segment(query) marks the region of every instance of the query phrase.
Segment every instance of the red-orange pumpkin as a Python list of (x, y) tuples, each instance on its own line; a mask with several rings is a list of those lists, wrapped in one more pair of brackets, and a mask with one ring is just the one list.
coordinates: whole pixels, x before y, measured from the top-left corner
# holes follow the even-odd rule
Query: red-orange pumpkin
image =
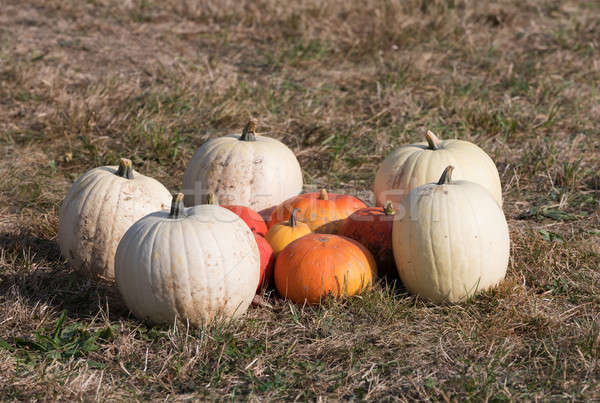
[(299, 304), (306, 302), (312, 304), (320, 303), (324, 298), (333, 297), (351, 296), (369, 288), (376, 275), (376, 265), (374, 259), (368, 250), (357, 242), (351, 239), (337, 235), (321, 234), (309, 234), (292, 242), (277, 255), (274, 274), (276, 288), (281, 295)]
[(273, 277), (274, 255), (273, 250), (270, 245), (264, 237), (256, 233), (253, 233), (257, 243), (260, 255), (260, 278), (259, 283), (257, 288), (257, 292), (264, 288), (268, 287), (273, 281)]
[(357, 210), (361, 208), (367, 207), (362, 201), (352, 196), (340, 194), (328, 193), (324, 188), (320, 192), (316, 192), (303, 194), (290, 198), (274, 209), (268, 221), (268, 226), (270, 227), (282, 221), (288, 220), (295, 207), (299, 209), (297, 216), (298, 220), (308, 224), (312, 231), (322, 233), (337, 233), (338, 230), (344, 219)]
[(392, 246), (392, 230), (395, 214), (392, 204), (388, 202), (385, 207), (369, 207), (357, 210), (344, 221), (338, 233), (343, 236), (351, 238), (355, 240), (367, 248), (373, 255), (377, 264), (379, 275), (384, 275), (391, 279), (396, 279), (398, 276), (395, 264)]
[(261, 215), (252, 209), (246, 206), (236, 205), (224, 205), (220, 206), (227, 209), (233, 212), (237, 215), (248, 225), (252, 232), (256, 233), (263, 236), (267, 233), (267, 227), (265, 222)]

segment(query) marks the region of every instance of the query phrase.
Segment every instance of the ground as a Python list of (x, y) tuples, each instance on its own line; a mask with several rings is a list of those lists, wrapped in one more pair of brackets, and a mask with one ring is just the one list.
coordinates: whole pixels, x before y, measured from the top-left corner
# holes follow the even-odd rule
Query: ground
[[(339, 398), (461, 400), (600, 400), (600, 3), (596, 1), (520, 0), (408, 0), (256, 1), (128, 0), (3, 0), (0, 12), (0, 398), (6, 400), (246, 398), (254, 400)], [(116, 163), (119, 157), (132, 157), (136, 169), (163, 182), (172, 191), (179, 190), (184, 168), (196, 148), (209, 138), (240, 130), (250, 117), (259, 118), (259, 131), (281, 139), (299, 156), (306, 184), (368, 194), (379, 162), (398, 145), (422, 140), (427, 128), (444, 137), (474, 141), (494, 159), (500, 172), (511, 239), (511, 257), (506, 280), (496, 289), (458, 305), (432, 305), (384, 283), (358, 297), (317, 307), (298, 307), (271, 294), (265, 296), (272, 307), (252, 307), (243, 320), (196, 331), (185, 326), (150, 327), (132, 318), (111, 284), (88, 279), (64, 263), (56, 244), (58, 208), (73, 179), (92, 167)]]

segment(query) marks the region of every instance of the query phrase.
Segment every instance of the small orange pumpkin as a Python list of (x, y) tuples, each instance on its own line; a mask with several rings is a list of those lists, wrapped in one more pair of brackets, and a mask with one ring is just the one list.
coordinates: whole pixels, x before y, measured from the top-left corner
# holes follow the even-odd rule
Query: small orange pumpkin
[(389, 200), (384, 207), (369, 207), (357, 210), (346, 219), (339, 230), (339, 235), (345, 236), (355, 240), (367, 248), (373, 255), (376, 261), (378, 269), (380, 275), (384, 275), (391, 279), (397, 279), (398, 275), (395, 264), (392, 245), (392, 230), (395, 216), (395, 212), (392, 204)]
[(287, 200), (273, 210), (269, 219), (268, 226), (270, 227), (289, 218), (294, 208), (299, 208), (298, 220), (306, 223), (310, 227), (312, 231), (322, 233), (337, 233), (338, 230), (344, 219), (358, 209), (367, 207), (362, 201), (352, 196), (340, 194), (328, 193), (324, 188), (319, 192), (315, 192), (298, 195)]
[(284, 221), (274, 225), (269, 229), (265, 237), (271, 246), (275, 255), (284, 249), (288, 244), (297, 239), (312, 232), (309, 226), (302, 222), (297, 221), (296, 217), (299, 209), (295, 208), (292, 213), (288, 221)]
[(290, 243), (277, 257), (274, 273), (275, 285), (280, 294), (298, 304), (304, 303), (317, 304), (325, 298), (330, 296), (335, 298), (354, 295), (370, 287), (376, 275), (376, 265), (374, 259), (368, 250), (357, 242), (348, 238), (336, 235), (322, 234), (309, 234)]

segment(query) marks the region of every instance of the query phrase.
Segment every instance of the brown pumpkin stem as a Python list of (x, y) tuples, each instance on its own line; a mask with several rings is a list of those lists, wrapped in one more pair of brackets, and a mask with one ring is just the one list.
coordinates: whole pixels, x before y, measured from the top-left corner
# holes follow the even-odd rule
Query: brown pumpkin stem
[(289, 226), (293, 228), (297, 226), (297, 214), (299, 210), (298, 208), (294, 208), (290, 216), (289, 223), (288, 221)]
[(133, 172), (132, 163), (131, 159), (121, 158), (119, 164), (118, 171), (117, 169), (116, 175), (126, 179), (133, 179), (134, 177)]
[(450, 165), (443, 172), (437, 184), (439, 185), (450, 184), (452, 183), (451, 179), (452, 173), (454, 169), (454, 166)]
[(395, 210), (391, 201), (387, 201), (383, 210), (385, 215), (395, 215)]
[(206, 204), (213, 205), (218, 205), (217, 197), (215, 193), (211, 192), (209, 192), (206, 197)]
[(184, 196), (182, 193), (178, 193), (173, 195), (170, 213), (168, 218), (172, 219), (176, 219), (181, 217), (183, 215), (184, 207), (183, 200)]
[(425, 136), (429, 147), (429, 149), (434, 150), (438, 149), (440, 146), (441, 141), (433, 132), (428, 130)]
[(240, 140), (245, 141), (256, 141), (256, 133), (257, 123), (258, 123), (256, 119), (252, 118), (246, 125), (244, 128), (240, 137)]
[(327, 190), (323, 188), (323, 189), (320, 190), (319, 200), (328, 200), (328, 194)]

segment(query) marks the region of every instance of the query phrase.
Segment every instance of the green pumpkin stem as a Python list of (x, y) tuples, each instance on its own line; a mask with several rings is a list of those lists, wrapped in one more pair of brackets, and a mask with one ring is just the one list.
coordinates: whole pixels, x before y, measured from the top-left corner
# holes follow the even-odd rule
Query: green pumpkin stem
[(175, 219), (180, 218), (182, 215), (184, 210), (184, 206), (183, 201), (184, 196), (182, 193), (178, 193), (173, 195), (170, 213), (168, 218)]
[(452, 173), (454, 169), (454, 166), (450, 165), (443, 171), (443, 172), (437, 184), (439, 185), (450, 184), (452, 183), (451, 179)]
[(256, 119), (252, 118), (246, 125), (244, 128), (240, 137), (240, 140), (245, 141), (256, 141), (256, 133), (257, 123), (258, 123)]
[(387, 201), (383, 210), (385, 215), (387, 216), (391, 215), (395, 215), (395, 210), (391, 201)]
[(328, 193), (326, 189), (324, 188), (320, 190), (319, 200), (328, 200)]
[(289, 226), (293, 228), (297, 226), (297, 214), (299, 210), (298, 208), (294, 208), (290, 216), (290, 218), (288, 224)]
[(218, 205), (217, 197), (215, 193), (211, 192), (209, 192), (206, 197), (206, 204), (213, 205)]
[(428, 130), (425, 136), (429, 147), (429, 149), (434, 150), (438, 149), (440, 146), (441, 141), (433, 132)]
[(134, 177), (133, 172), (132, 163), (131, 159), (121, 158), (119, 164), (116, 174), (117, 175), (123, 178), (128, 179), (133, 179)]

